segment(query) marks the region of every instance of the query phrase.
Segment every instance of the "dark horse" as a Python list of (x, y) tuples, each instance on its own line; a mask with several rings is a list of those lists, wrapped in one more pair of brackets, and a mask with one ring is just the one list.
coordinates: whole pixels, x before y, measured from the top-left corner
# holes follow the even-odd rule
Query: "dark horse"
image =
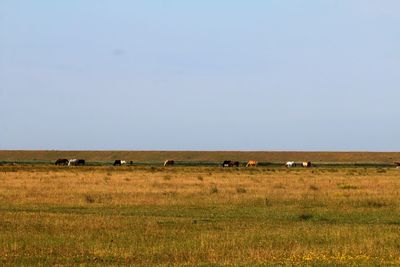
[(70, 160), (69, 163), (70, 166), (84, 166), (86, 162), (84, 161), (86, 160), (80, 159), (72, 159), (74, 160)]
[(86, 164), (85, 160), (81, 159), (78, 159), (77, 164), (76, 162), (76, 166), (84, 166)]
[(235, 161), (225, 160), (222, 165), (224, 167), (232, 167), (236, 166), (234, 167), (239, 167), (240, 163), (237, 161)]
[(55, 165), (62, 166), (67, 166), (69, 162), (69, 160), (67, 159), (58, 159), (55, 163)]
[(122, 160), (115, 160), (113, 165), (115, 166), (119, 166), (126, 165), (126, 161)]
[(167, 160), (164, 162), (164, 166), (171, 166), (175, 164), (175, 161), (173, 160)]

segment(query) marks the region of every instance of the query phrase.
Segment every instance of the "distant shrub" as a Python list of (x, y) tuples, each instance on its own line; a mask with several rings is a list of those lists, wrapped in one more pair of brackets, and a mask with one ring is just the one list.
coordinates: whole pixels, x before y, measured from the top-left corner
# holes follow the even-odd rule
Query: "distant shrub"
[(94, 203), (95, 202), (95, 198), (93, 196), (89, 195), (85, 195), (85, 201), (88, 203)]
[(94, 203), (108, 203), (112, 201), (112, 196), (109, 194), (98, 194), (92, 195), (88, 194), (84, 196), (84, 198), (86, 202), (91, 204)]
[(387, 206), (388, 205), (384, 202), (372, 200), (368, 200), (367, 202), (366, 200), (365, 206), (373, 208), (379, 208)]
[(246, 193), (247, 192), (245, 188), (243, 187), (237, 187), (236, 190), (236, 192), (240, 194), (241, 193)]
[(165, 196), (173, 197), (177, 195), (178, 193), (175, 191), (169, 191), (161, 193)]
[(204, 180), (202, 176), (200, 175), (198, 176), (197, 177), (197, 178), (199, 181), (203, 181)]
[(354, 189), (358, 189), (358, 187), (353, 185), (345, 184), (339, 184), (337, 185), (339, 189), (343, 189), (347, 190)]
[(311, 190), (313, 190), (316, 191), (320, 189), (315, 185), (310, 185), (309, 188)]
[(218, 189), (216, 185), (212, 185), (210, 191), (211, 194), (215, 194), (218, 193)]
[(298, 219), (302, 221), (307, 221), (312, 219), (313, 217), (313, 215), (306, 213), (302, 213), (304, 214), (299, 215)]

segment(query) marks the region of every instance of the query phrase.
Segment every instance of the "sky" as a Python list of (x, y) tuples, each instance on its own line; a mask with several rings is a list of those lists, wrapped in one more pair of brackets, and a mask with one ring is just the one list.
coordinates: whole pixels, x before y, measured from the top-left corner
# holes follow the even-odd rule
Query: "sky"
[(204, 0), (200, 1), (168, 0), (133, 1), (123, 0), (74, 0), (62, 1), (40, 0), (34, 1), (0, 0), (0, 149), (123, 150), (259, 150), (348, 151), (400, 151), (400, 85), (400, 0), (310, 0), (306, 1), (270, 0)]

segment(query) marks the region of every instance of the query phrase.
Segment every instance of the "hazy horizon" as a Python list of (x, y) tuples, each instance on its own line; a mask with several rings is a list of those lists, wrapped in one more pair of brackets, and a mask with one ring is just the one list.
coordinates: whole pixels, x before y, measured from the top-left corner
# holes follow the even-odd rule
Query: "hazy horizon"
[(0, 4), (0, 150), (59, 150), (226, 151), (348, 151), (392, 152), (400, 151), (400, 145), (397, 141), (400, 131), (398, 122), (400, 92), (399, 85), (400, 53), (399, 2), (392, 0), (375, 1), (339, 0), (297, 2), (285, 1), (216, 1), (189, 2), (176, 0), (132, 1), (40, 1), (3, 0)]

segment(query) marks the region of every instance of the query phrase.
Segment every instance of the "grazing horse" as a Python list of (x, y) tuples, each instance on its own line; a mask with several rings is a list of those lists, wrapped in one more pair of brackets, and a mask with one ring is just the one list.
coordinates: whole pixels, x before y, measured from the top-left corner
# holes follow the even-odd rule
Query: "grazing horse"
[(296, 163), (293, 161), (288, 161), (290, 162), (286, 162), (285, 166), (288, 168), (292, 167), (296, 167)]
[(237, 161), (235, 161), (225, 160), (222, 165), (224, 167), (235, 167), (233, 166), (239, 167), (240, 163)]
[(69, 162), (69, 160), (67, 159), (58, 159), (57, 161), (56, 159), (55, 165), (60, 166), (67, 166)]
[(126, 165), (126, 161), (122, 160), (115, 160), (114, 164), (112, 165), (117, 166)]
[(68, 166), (84, 166), (85, 164), (85, 160), (81, 159), (70, 159), (68, 163)]
[(396, 162), (393, 164), (395, 164), (397, 169), (400, 169), (400, 162)]
[(250, 160), (246, 165), (246, 167), (256, 167), (258, 164), (258, 162), (254, 160)]
[(308, 162), (303, 162), (302, 165), (304, 167), (309, 168), (313, 165), (312, 164), (309, 160)]
[(70, 159), (68, 162), (68, 166), (76, 166), (78, 159)]
[(167, 160), (164, 162), (164, 166), (171, 166), (175, 164), (175, 161), (173, 160)]

